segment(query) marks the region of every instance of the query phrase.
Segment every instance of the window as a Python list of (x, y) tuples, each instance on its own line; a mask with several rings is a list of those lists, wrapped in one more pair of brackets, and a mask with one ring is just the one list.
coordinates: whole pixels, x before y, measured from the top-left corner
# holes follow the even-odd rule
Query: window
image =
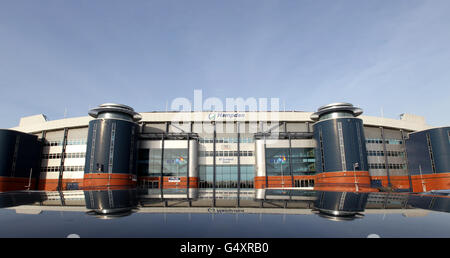
[(85, 158), (85, 153), (65, 153), (65, 158)]
[(142, 179), (144, 180), (139, 180), (139, 187), (141, 188), (154, 189), (158, 189), (159, 187), (159, 182), (154, 180), (150, 180)]
[[(266, 148), (266, 172), (268, 176), (279, 176), (281, 175), (286, 176), (290, 175), (291, 171), (290, 167), (292, 164), (292, 174), (297, 175), (314, 174), (316, 171), (315, 167), (315, 163), (314, 148), (292, 148), (289, 152), (289, 148)], [(293, 155), (290, 158), (289, 154)]]
[[(385, 139), (384, 143), (385, 142), (387, 144), (396, 144), (396, 145), (404, 143), (402, 142), (404, 141), (397, 139)], [(366, 139), (366, 143), (375, 144), (382, 144), (383, 142), (383, 140), (381, 139), (372, 139), (368, 138), (370, 139)]]
[[(388, 164), (388, 168), (393, 170), (397, 170), (406, 169), (406, 164), (398, 164), (394, 163), (396, 164)], [(369, 169), (386, 169), (386, 165), (383, 163), (373, 163), (369, 164)]]
[(67, 145), (83, 145), (87, 144), (87, 139), (71, 139), (67, 141)]
[(294, 187), (313, 187), (314, 185), (314, 180), (300, 180), (296, 179), (298, 180), (294, 180)]
[[(163, 170), (163, 176), (187, 176), (187, 168), (188, 164), (187, 149), (164, 149)], [(138, 154), (138, 174), (142, 176), (161, 176), (161, 163), (162, 149), (139, 149)]]
[[(238, 186), (237, 177), (238, 179), (238, 167), (234, 165), (216, 165), (216, 188), (237, 188)], [(199, 165), (199, 188), (213, 188), (213, 172), (214, 174), (213, 166), (209, 165)], [(240, 179), (240, 188), (253, 188), (254, 176), (254, 165), (241, 165), (240, 170), (241, 174)]]
[[(84, 166), (64, 166), (63, 169), (64, 172), (83, 172), (84, 170)], [(48, 167), (41, 167), (41, 172), (59, 172), (60, 167), (58, 166), (52, 166)]]
[(63, 170), (66, 171), (72, 172), (77, 171), (84, 171), (84, 166), (64, 166)]
[[(223, 157), (223, 156), (227, 157), (238, 156), (238, 151), (216, 151), (216, 156), (219, 157)], [(212, 151), (200, 151), (199, 153), (200, 157), (212, 157), (214, 156), (214, 152)], [(253, 151), (240, 151), (240, 156), (253, 156)]]

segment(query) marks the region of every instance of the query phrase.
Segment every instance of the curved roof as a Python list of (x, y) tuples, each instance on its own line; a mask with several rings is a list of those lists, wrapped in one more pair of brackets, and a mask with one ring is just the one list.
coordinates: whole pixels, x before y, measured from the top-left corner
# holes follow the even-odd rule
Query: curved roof
[(99, 107), (92, 109), (89, 111), (89, 115), (95, 118), (96, 118), (102, 113), (120, 113), (128, 115), (136, 122), (142, 119), (142, 116), (138, 113), (134, 111), (134, 109), (129, 106), (121, 104), (111, 103), (107, 103), (99, 105)]
[(343, 111), (350, 112), (356, 117), (362, 114), (363, 110), (359, 108), (353, 106), (352, 104), (343, 102), (335, 102), (337, 103), (333, 103), (322, 106), (318, 108), (318, 111), (312, 114), (311, 117), (312, 120), (317, 121), (320, 117), (321, 116), (329, 113)]

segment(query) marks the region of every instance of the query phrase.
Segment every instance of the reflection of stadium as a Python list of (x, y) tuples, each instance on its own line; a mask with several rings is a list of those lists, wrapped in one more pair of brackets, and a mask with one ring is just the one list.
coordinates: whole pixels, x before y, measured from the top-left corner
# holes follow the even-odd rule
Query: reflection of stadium
[(450, 212), (450, 199), (448, 195), (428, 194), (378, 193), (332, 192), (291, 190), (287, 191), (267, 191), (265, 200), (256, 199), (243, 201), (240, 206), (236, 206), (237, 200), (233, 199), (221, 200), (220, 206), (211, 207), (211, 198), (199, 198), (190, 201), (182, 199), (183, 195), (177, 200), (170, 199), (150, 198), (146, 195), (142, 195), (135, 189), (123, 189), (121, 190), (102, 190), (86, 191), (78, 190), (54, 192), (32, 191), (13, 192), (0, 194), (0, 208), (16, 209), (16, 213), (25, 214), (39, 214), (43, 211), (85, 212), (90, 215), (111, 215), (115, 217), (127, 216), (133, 213), (197, 213), (220, 214), (277, 214), (308, 215), (319, 214), (328, 217), (359, 218), (367, 214), (401, 214), (406, 217), (419, 217), (428, 215), (430, 211)]
[(391, 188), (398, 191), (410, 191), (419, 192), (450, 188), (450, 127), (432, 128), (425, 123), (423, 118), (404, 113), (399, 120), (375, 117), (361, 116), (362, 110), (347, 103), (335, 103), (321, 107), (315, 112), (224, 112), (218, 115), (214, 112), (159, 112), (137, 113), (129, 106), (107, 103), (88, 112), (90, 116), (49, 121), (42, 115), (22, 118), (18, 127), (0, 130), (0, 191), (27, 189), (58, 190), (94, 189), (106, 186), (116, 189), (137, 185), (146, 190), (149, 197), (176, 198), (181, 194), (190, 199), (201, 198), (250, 200), (254, 198), (264, 198), (267, 190), (287, 190), (291, 189), (371, 192), (381, 188)]

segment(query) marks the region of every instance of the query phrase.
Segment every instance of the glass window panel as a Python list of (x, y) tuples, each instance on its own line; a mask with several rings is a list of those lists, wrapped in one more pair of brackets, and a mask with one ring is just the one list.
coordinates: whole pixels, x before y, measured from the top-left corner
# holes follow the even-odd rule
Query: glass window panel
[(165, 149), (164, 152), (164, 165), (163, 170), (164, 176), (173, 176), (182, 177), (187, 176), (188, 159), (187, 150), (188, 149)]
[[(236, 165), (216, 165), (216, 188), (237, 188), (238, 169)], [(213, 188), (213, 166), (209, 165), (201, 165), (199, 168), (199, 182), (200, 180), (199, 188)], [(241, 188), (253, 188), (254, 174), (254, 165), (241, 165)]]
[(266, 151), (266, 160), (267, 174), (270, 176), (290, 175), (290, 164), (292, 164), (292, 171), (293, 175), (297, 175), (314, 174), (316, 170), (315, 169), (315, 157), (313, 148), (292, 148), (291, 153), (292, 157), (289, 157), (289, 148), (267, 148)]

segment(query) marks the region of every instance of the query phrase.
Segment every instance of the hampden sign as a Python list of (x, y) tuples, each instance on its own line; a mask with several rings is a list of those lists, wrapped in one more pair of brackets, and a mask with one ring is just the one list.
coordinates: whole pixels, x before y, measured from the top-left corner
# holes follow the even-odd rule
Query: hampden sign
[[(182, 129), (184, 121), (194, 121), (202, 127), (202, 132), (208, 134), (213, 132), (209, 125), (205, 124), (206, 121), (213, 122), (220, 121), (224, 128), (216, 128), (218, 133), (233, 132), (234, 124), (239, 121), (252, 122), (254, 123), (247, 129), (247, 133), (255, 133), (259, 130), (255, 126), (257, 121), (262, 128), (271, 128), (279, 124), (279, 99), (277, 98), (258, 98), (250, 97), (246, 99), (240, 97), (234, 98), (225, 98), (225, 104), (220, 98), (212, 97), (203, 99), (203, 94), (202, 90), (194, 90), (194, 95), (193, 102), (187, 98), (180, 97), (173, 100), (170, 105), (170, 109), (177, 112), (171, 117), (171, 124)], [(269, 133), (274, 135), (278, 134), (277, 127)], [(238, 130), (243, 130), (243, 126)], [(187, 111), (190, 115), (186, 115)]]
[(250, 97), (246, 99), (240, 97), (236, 98), (226, 98), (224, 103), (220, 98), (214, 97), (203, 99), (203, 95), (202, 90), (194, 90), (194, 99), (193, 103), (189, 99), (181, 97), (174, 99), (171, 103), (170, 107), (172, 111), (190, 112), (193, 111), (197, 112), (210, 111), (208, 117), (211, 121), (220, 118), (245, 118), (245, 111), (255, 112), (264, 111), (280, 111), (279, 100), (278, 98), (258, 98)]
[(213, 113), (209, 113), (208, 118), (209, 120), (213, 121), (221, 119), (230, 119), (245, 118), (246, 113), (227, 113), (215, 112), (211, 112)]

